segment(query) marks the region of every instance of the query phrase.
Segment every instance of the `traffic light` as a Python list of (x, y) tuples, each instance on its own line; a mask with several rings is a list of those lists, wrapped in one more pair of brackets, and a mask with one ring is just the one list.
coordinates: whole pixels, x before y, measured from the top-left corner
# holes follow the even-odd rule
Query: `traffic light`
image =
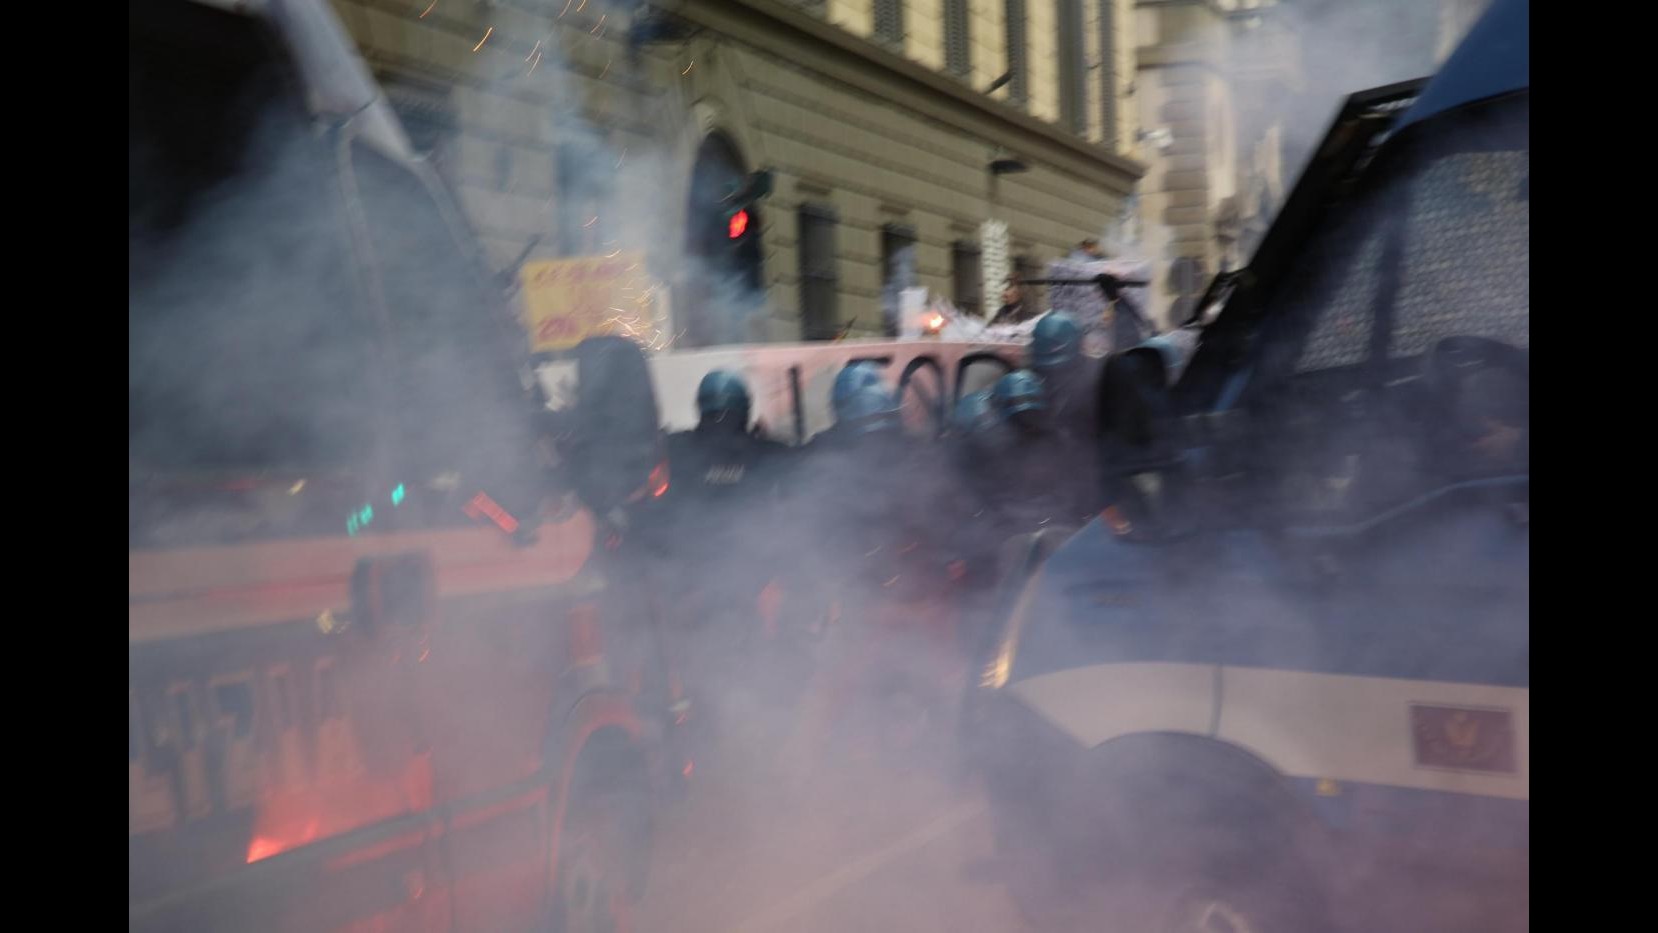
[(726, 239), (734, 244), (743, 240), (750, 228), (751, 216), (750, 207), (770, 194), (772, 189), (772, 176), (770, 170), (761, 170), (748, 174), (720, 203), (725, 223)]

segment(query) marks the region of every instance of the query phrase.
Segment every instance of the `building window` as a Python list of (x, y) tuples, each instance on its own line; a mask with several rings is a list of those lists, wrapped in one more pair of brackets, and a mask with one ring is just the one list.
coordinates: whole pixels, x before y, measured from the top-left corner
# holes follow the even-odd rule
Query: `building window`
[(1102, 126), (1102, 140), (1108, 148), (1115, 150), (1118, 145), (1117, 82), (1117, 42), (1114, 0), (1101, 0), (1099, 19)]
[(903, 0), (875, 0), (873, 12), (873, 37), (875, 41), (897, 51), (902, 51), (904, 36), (904, 11)]
[(971, 73), (971, 45), (969, 0), (944, 0), (945, 66), (948, 73), (958, 77), (968, 78)]
[(965, 240), (954, 243), (952, 251), (952, 270), (953, 302), (964, 315), (979, 316), (983, 307), (981, 259), (979, 245), (972, 241)]
[(799, 242), (798, 247), (803, 338), (809, 340), (828, 340), (838, 336), (838, 274), (836, 264), (835, 236), (838, 219), (832, 210), (824, 206), (808, 204), (800, 207), (798, 213)]
[(1011, 75), (1009, 86), (1009, 99), (1022, 106), (1028, 102), (1026, 7), (1024, 0), (1006, 0), (1005, 13), (1005, 36), (1008, 71)]
[(1087, 125), (1085, 77), (1087, 73), (1085, 51), (1081, 0), (1058, 0), (1056, 46), (1058, 53), (1058, 67), (1060, 118), (1063, 126), (1080, 135), (1086, 134)]
[(882, 303), (884, 332), (889, 336), (897, 336), (900, 328), (902, 292), (918, 284), (915, 255), (916, 235), (912, 227), (889, 223), (883, 227), (881, 241), (882, 273)]

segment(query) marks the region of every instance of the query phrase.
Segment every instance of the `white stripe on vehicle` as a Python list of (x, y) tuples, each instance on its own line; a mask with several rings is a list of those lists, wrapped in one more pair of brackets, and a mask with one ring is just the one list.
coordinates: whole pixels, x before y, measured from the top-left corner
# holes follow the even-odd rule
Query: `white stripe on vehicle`
[[(1198, 664), (1136, 662), (1093, 665), (1038, 676), (1009, 686), (1014, 695), (1084, 747), (1093, 748), (1115, 738), (1137, 733), (1176, 732), (1217, 738), (1250, 751), (1287, 776), (1356, 782), (1529, 801), (1529, 688)], [(1423, 705), (1500, 710), (1510, 713), (1516, 766), (1514, 773), (1473, 772), (1417, 765), (1410, 706)]]

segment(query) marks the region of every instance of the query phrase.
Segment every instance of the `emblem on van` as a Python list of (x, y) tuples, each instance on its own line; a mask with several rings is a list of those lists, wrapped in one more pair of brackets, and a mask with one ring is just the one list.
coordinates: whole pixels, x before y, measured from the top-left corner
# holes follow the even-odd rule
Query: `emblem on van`
[(1450, 707), (1412, 704), (1410, 711), (1416, 765), (1420, 766), (1482, 772), (1512, 773), (1516, 770), (1512, 716), (1508, 710)]

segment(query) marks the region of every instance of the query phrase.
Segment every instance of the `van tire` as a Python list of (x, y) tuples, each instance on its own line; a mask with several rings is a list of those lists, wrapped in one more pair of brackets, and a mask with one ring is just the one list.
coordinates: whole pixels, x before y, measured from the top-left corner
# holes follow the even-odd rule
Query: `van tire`
[[(1105, 912), (1126, 919), (1124, 928), (1159, 933), (1322, 933), (1336, 929), (1322, 875), (1324, 840), (1318, 826), (1276, 778), (1234, 754), (1189, 742), (1147, 735), (1075, 774), (1046, 816), (1028, 813), (1008, 827), (1009, 889), (1021, 911), (1038, 931), (1085, 930)], [(1044, 827), (1035, 838), (1025, 827)], [(1141, 767), (1154, 760), (1160, 767)]]

